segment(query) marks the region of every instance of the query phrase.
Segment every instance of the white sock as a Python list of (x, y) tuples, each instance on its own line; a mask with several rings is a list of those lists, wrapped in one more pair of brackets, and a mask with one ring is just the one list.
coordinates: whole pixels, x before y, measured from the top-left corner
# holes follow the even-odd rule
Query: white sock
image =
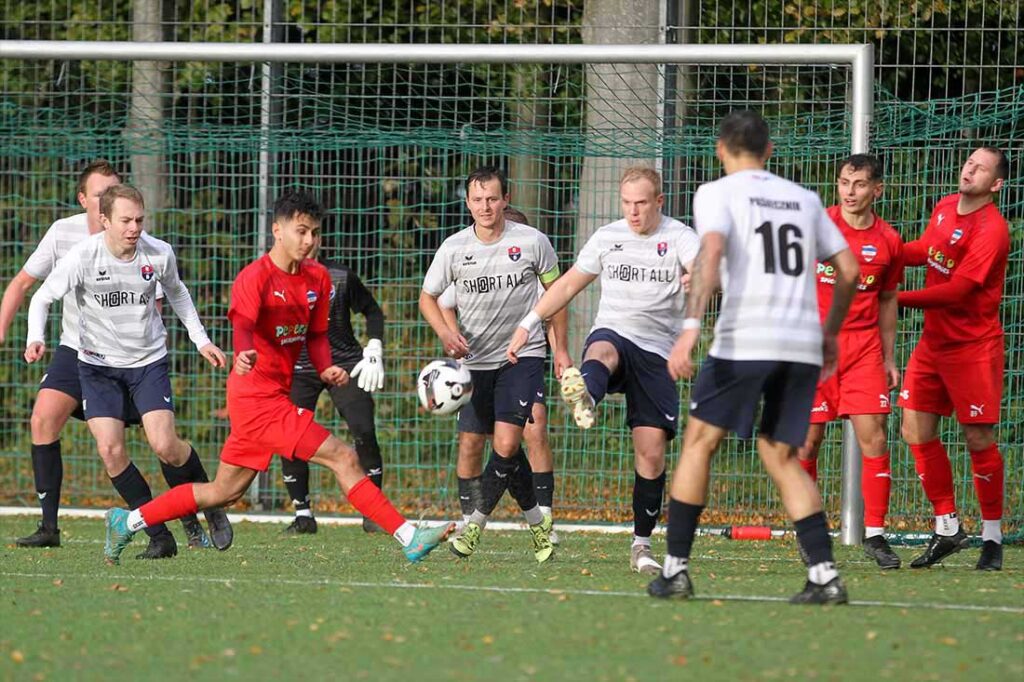
[(662, 574), (664, 578), (669, 579), (673, 578), (679, 573), (688, 569), (688, 558), (677, 557), (666, 554), (662, 569)]
[(641, 546), (651, 547), (651, 537), (643, 537), (634, 535), (633, 537), (632, 546), (643, 545)]
[(542, 513), (546, 516), (551, 516), (553, 517), (552, 509), (553, 508), (544, 506), (540, 506), (540, 509)]
[(300, 509), (295, 511), (295, 517), (307, 517), (312, 518), (313, 516), (311, 509), (307, 508), (305, 509)]
[(528, 525), (533, 526), (537, 525), (543, 522), (544, 518), (544, 515), (539, 505), (535, 505), (534, 507), (528, 510), (524, 510), (523, 512)]
[(825, 585), (839, 575), (833, 562), (821, 562), (808, 568), (808, 580), (818, 585)]
[(408, 521), (406, 521), (395, 531), (393, 535), (400, 543), (404, 547), (409, 546), (412, 542), (416, 527)]
[(475, 523), (483, 529), (487, 525), (488, 516), (476, 509), (469, 517), (468, 523)]
[(127, 526), (130, 531), (136, 532), (147, 527), (147, 524), (143, 518), (140, 509), (129, 511), (127, 522)]
[(956, 534), (959, 530), (960, 526), (957, 514), (955, 512), (950, 514), (940, 515), (935, 515), (935, 533), (944, 536), (951, 536)]
[(982, 537), (983, 541), (993, 541), (1002, 544), (1001, 518), (996, 520), (982, 520)]
[(463, 525), (467, 524), (471, 522), (471, 515), (463, 515)]
[(884, 527), (865, 527), (865, 539), (877, 536), (884, 536)]

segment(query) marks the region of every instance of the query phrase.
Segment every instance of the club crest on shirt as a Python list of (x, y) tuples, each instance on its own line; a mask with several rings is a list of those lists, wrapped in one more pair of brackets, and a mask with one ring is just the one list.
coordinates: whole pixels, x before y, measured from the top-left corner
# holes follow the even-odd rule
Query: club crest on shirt
[(518, 262), (522, 256), (521, 248), (517, 246), (512, 246), (508, 248), (508, 257), (514, 262)]
[(148, 264), (142, 265), (140, 270), (143, 280), (148, 282), (153, 279), (154, 274), (154, 270), (152, 266)]
[(864, 244), (861, 249), (861, 255), (865, 261), (869, 263), (873, 261), (876, 256), (878, 252), (877, 248), (873, 245), (869, 244)]
[(951, 245), (956, 243), (963, 237), (963, 232), (961, 228), (955, 228), (951, 234), (950, 241)]
[(667, 242), (659, 242), (657, 245), (657, 252), (659, 256), (665, 256), (668, 250), (668, 246)]
[(329, 297), (329, 301), (333, 302), (336, 296), (337, 291), (336, 287), (332, 287), (330, 291)]
[(313, 309), (318, 299), (318, 296), (316, 292), (312, 290), (307, 290), (307, 300), (310, 310)]

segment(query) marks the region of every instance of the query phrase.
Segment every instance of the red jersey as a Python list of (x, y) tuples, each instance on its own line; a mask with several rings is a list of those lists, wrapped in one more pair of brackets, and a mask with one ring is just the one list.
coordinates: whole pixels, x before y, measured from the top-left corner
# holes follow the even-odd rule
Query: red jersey
[(239, 318), (249, 320), (256, 327), (253, 336), (257, 358), (254, 370), (243, 376), (231, 372), (228, 381), (229, 396), (242, 397), (280, 393), (288, 395), (292, 381), (295, 363), (309, 333), (326, 333), (332, 283), (327, 268), (309, 258), (302, 262), (296, 274), (287, 273), (275, 265), (267, 254), (242, 269), (233, 283), (228, 317), (234, 324)]
[[(879, 298), (881, 292), (896, 290), (902, 281), (904, 268), (903, 255), (903, 242), (896, 230), (876, 215), (874, 223), (866, 229), (858, 229), (850, 226), (843, 217), (840, 206), (828, 207), (827, 213), (840, 230), (859, 263), (860, 275), (857, 290), (842, 326), (843, 331), (877, 328), (879, 323)], [(834, 267), (828, 260), (817, 264), (817, 292), (820, 317), (824, 321), (832, 302), (835, 279)]]
[(920, 240), (928, 252), (925, 288), (949, 282), (953, 276), (966, 277), (980, 286), (980, 290), (961, 305), (925, 309), (922, 338), (937, 344), (957, 344), (1000, 337), (1003, 332), (999, 315), (1010, 244), (1009, 227), (993, 202), (967, 215), (958, 215), (957, 208), (960, 194), (952, 194), (939, 201)]

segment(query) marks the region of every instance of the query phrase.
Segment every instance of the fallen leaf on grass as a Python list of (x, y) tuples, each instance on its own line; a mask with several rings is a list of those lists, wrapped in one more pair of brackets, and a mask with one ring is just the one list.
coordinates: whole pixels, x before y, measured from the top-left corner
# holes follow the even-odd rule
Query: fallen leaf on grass
[(688, 662), (686, 656), (681, 655), (673, 657), (669, 660), (673, 665), (680, 666), (685, 666)]
[(63, 585), (63, 580), (58, 578), (58, 579), (53, 580), (53, 585), (59, 587)]
[(868, 631), (865, 636), (868, 641), (872, 641), (876, 639), (877, 637), (877, 632), (875, 631)]
[(249, 652), (253, 655), (260, 655), (263, 653), (263, 649), (259, 646), (258, 645), (254, 645), (250, 647)]
[(116, 583), (115, 583), (110, 586), (109, 590), (114, 591), (123, 592), (128, 591), (129, 587)]
[(590, 570), (586, 568), (582, 568), (580, 572), (582, 576), (591, 576), (592, 574)]
[(11, 660), (15, 663), (20, 664), (24, 662), (25, 658), (24, 654), (19, 650), (13, 650), (10, 655)]
[(949, 636), (947, 636), (940, 639), (939, 641), (944, 644), (948, 646), (954, 646), (958, 644), (958, 642), (956, 638)]
[(723, 601), (718, 599), (715, 599), (711, 602), (713, 606), (720, 607), (724, 605)]

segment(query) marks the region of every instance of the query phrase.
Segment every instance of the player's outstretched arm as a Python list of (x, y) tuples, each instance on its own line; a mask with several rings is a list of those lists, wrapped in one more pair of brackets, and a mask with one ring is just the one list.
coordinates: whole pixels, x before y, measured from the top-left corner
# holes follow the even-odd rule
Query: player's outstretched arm
[(468, 344), (465, 338), (455, 330), (449, 328), (442, 314), (437, 298), (426, 291), (421, 289), (419, 301), (419, 308), (424, 318), (432, 328), (442, 343), (446, 354), (454, 358), (461, 358), (466, 356), (469, 352)]
[(0, 344), (5, 343), (7, 332), (28, 291), (33, 287), (38, 280), (21, 269), (11, 280), (5, 290), (0, 305)]
[(574, 266), (548, 287), (533, 309), (523, 319), (515, 331), (506, 352), (507, 359), (514, 364), (518, 361), (517, 353), (526, 345), (534, 328), (544, 320), (552, 319), (552, 325), (555, 324), (554, 316), (562, 311), (575, 296), (594, 280), (598, 276), (584, 272)]

